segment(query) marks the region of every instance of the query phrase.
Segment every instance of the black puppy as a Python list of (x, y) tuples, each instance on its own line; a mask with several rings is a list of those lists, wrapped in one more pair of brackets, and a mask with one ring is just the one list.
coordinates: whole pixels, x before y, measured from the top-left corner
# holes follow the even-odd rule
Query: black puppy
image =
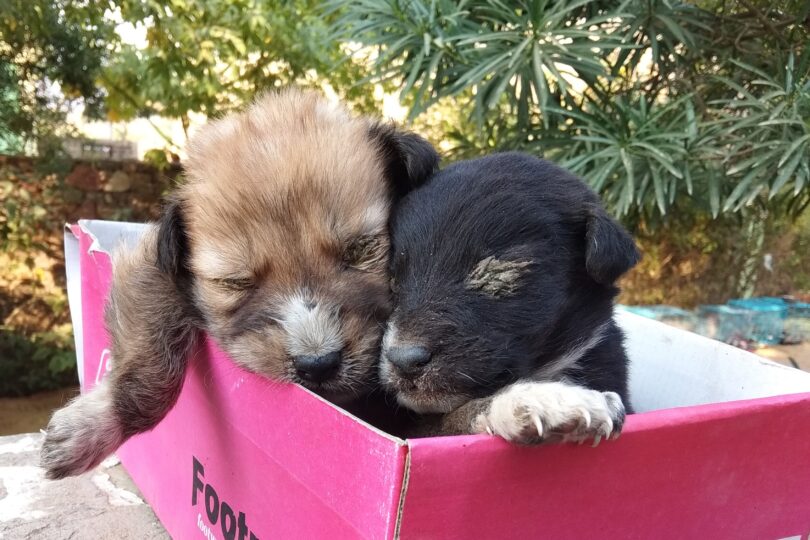
[(393, 218), (391, 270), (395, 307), (384, 336), (380, 375), (385, 388), (396, 394), (399, 404), (424, 415), (421, 420), (436, 433), (493, 433), (518, 443), (578, 440), (615, 436), (620, 432), (628, 399), (628, 363), (621, 332), (613, 321), (613, 299), (619, 291), (613, 282), (638, 262), (639, 255), (631, 236), (605, 212), (597, 196), (578, 178), (551, 163), (520, 153), (503, 153), (451, 165), (404, 199)]

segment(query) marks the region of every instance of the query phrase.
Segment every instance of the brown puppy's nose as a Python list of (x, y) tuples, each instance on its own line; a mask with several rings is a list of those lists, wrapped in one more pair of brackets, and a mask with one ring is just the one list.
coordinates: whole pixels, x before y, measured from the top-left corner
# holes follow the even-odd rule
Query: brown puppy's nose
[(293, 364), (296, 369), (297, 374), (301, 379), (312, 382), (321, 382), (330, 378), (336, 374), (339, 368), (342, 356), (340, 351), (334, 351), (323, 355), (307, 355), (297, 356), (293, 358)]
[(413, 373), (428, 363), (431, 357), (429, 349), (419, 346), (408, 345), (404, 346), (398, 346), (390, 347), (386, 352), (386, 357), (396, 368), (404, 373)]

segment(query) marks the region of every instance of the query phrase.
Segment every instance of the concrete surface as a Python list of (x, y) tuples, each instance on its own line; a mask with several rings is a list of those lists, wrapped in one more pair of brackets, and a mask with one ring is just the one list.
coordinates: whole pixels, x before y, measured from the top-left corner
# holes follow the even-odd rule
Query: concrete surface
[(764, 347), (754, 351), (758, 355), (762, 356), (781, 364), (804, 370), (810, 372), (810, 342), (803, 342), (803, 343), (792, 345), (776, 345)]
[(122, 539), (168, 539), (169, 537), (150, 508), (142, 499), (137, 489), (116, 459), (111, 457), (93, 471), (81, 476), (57, 481), (45, 480), (43, 471), (38, 465), (42, 435), (38, 433), (0, 437), (0, 540), (32, 539), (75, 540)]

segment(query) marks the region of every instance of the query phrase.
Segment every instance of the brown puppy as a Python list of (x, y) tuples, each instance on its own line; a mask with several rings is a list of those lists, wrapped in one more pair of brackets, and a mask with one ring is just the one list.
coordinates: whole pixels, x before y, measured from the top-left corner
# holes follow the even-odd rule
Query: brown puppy
[(297, 382), (339, 403), (358, 397), (374, 385), (380, 338), (390, 308), (387, 275), (389, 209), (395, 200), (423, 182), (437, 168), (438, 154), (424, 139), (369, 119), (353, 117), (314, 94), (290, 90), (265, 96), (241, 114), (226, 117), (203, 128), (190, 144), (186, 183), (175, 193), (159, 223), (144, 236), (137, 249), (116, 258), (106, 325), (112, 337), (113, 370), (100, 386), (55, 413), (47, 429), (41, 461), (52, 479), (88, 471), (132, 435), (153, 428), (173, 406), (182, 386), (187, 358), (201, 332), (208, 332), (234, 360), (249, 370), (278, 380)]

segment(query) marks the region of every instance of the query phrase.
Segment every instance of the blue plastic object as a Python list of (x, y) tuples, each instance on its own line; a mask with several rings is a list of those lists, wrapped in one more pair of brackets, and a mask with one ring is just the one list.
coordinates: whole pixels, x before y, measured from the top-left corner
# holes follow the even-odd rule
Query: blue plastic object
[(784, 332), (784, 339), (785, 343), (799, 343), (805, 341), (810, 341), (810, 303), (800, 302), (791, 302), (788, 306), (788, 314), (785, 321)]
[(750, 339), (753, 332), (752, 314), (750, 310), (727, 305), (703, 305), (698, 308), (699, 324), (698, 322), (697, 332), (707, 337), (728, 343), (737, 342)]
[(762, 297), (758, 298), (736, 299), (728, 301), (729, 306), (750, 311), (751, 334), (750, 339), (765, 344), (777, 344), (781, 342), (783, 337), (785, 320), (788, 315), (789, 303), (782, 298), (770, 297)]

